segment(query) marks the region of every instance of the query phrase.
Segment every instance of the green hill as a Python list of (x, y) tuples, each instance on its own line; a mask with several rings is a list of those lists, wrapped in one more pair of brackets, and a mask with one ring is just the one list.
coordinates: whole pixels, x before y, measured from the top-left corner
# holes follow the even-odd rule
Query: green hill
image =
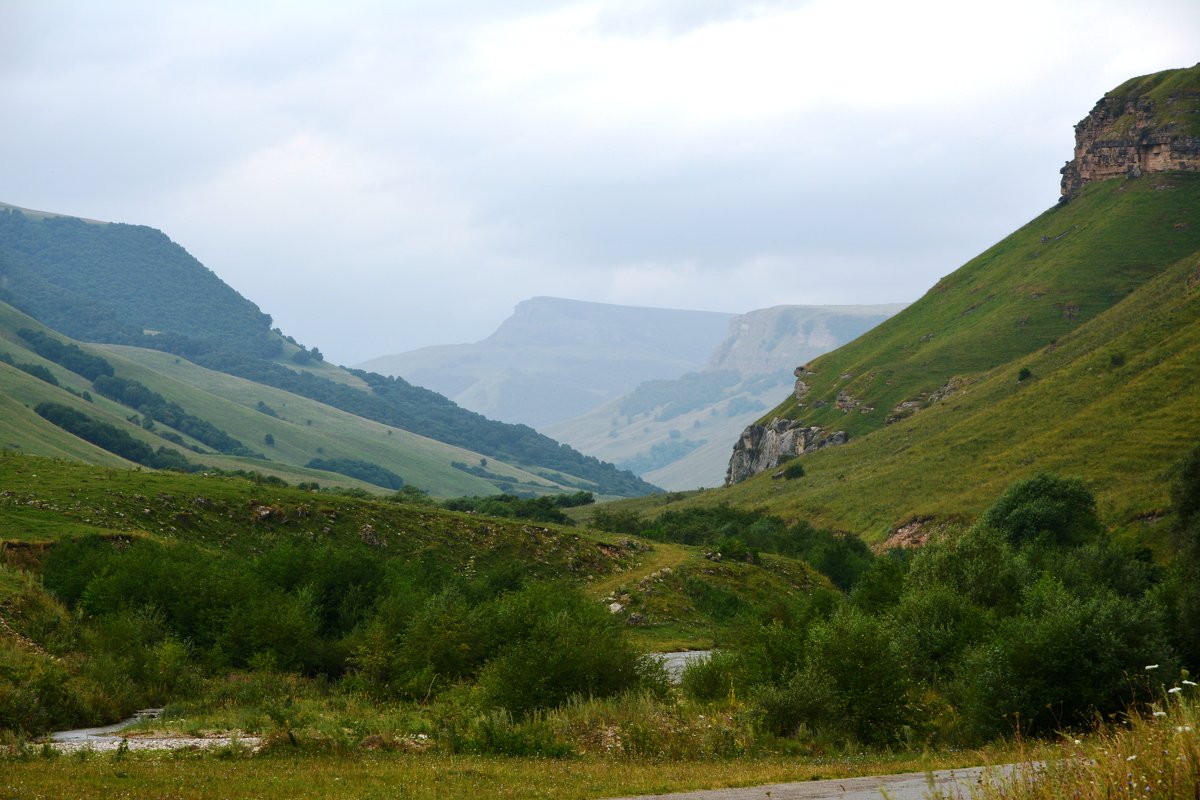
[[(799, 560), (765, 555), (760, 563), (714, 563), (700, 548), (450, 511), (391, 500), (358, 498), (260, 483), (248, 479), (107, 468), (4, 451), (0, 453), (0, 718), (0, 731), (34, 733), (75, 724), (109, 722), (146, 705), (194, 697), (202, 677), (246, 669), (258, 675), (290, 670), (292, 683), (314, 673), (421, 704), (468, 678), (508, 643), (489, 628), (488, 615), (524, 596), (556, 609), (545, 618), (561, 627), (567, 612), (635, 652), (682, 646), (711, 646), (715, 638), (733, 636), (741, 613), (830, 592), (829, 582)], [(590, 639), (563, 653), (595, 653)], [(390, 684), (387, 674), (410, 676)]]
[(914, 305), (856, 341), (809, 364), (803, 400), (789, 399), (763, 419), (783, 418), (850, 432), (850, 444), (804, 455), (805, 477), (799, 481), (773, 480), (767, 473), (721, 491), (719, 497), (740, 504), (763, 504), (775, 512), (813, 518), (881, 541), (903, 523), (924, 519), (974, 516), (1016, 478), (1047, 470), (1082, 477), (1097, 496), (1110, 524), (1128, 528), (1155, 521), (1167, 504), (1166, 471), (1200, 436), (1200, 230), (1194, 211), (1200, 207), (1200, 174), (1173, 173), (1092, 183), (1072, 203), (1052, 209), (943, 280)]
[[(379, 466), (438, 496), (490, 494), (499, 488), (533, 494), (567, 491), (568, 484), (494, 460), (488, 461), (489, 478), (470, 473), (465, 467), (480, 463), (481, 454), (366, 419), (298, 395), (208, 369), (168, 353), (122, 345), (74, 344), (9, 306), (0, 303), (0, 429), (0, 448), (36, 455), (76, 459), (107, 466), (135, 464), (67, 432), (37, 414), (34, 409), (44, 402), (64, 405), (119, 430), (154, 449), (164, 446), (178, 451), (194, 464), (228, 470), (248, 470), (294, 482), (316, 482), (323, 486), (385, 491), (382, 487), (333, 472), (307, 467), (313, 459), (349, 458)], [(136, 382), (243, 445), (245, 452), (221, 452), (185, 430), (157, 420), (151, 430), (143, 427), (145, 411), (105, 397), (91, 380), (35, 352), (19, 331), (36, 330), (107, 362), (121, 380)], [(32, 364), (48, 372), (55, 382), (50, 383), (21, 368)]]
[(55, 329), (78, 339), (138, 344), (149, 335), (172, 337), (175, 348), (193, 352), (216, 347), (270, 357), (282, 353), (282, 337), (271, 331), (271, 317), (244, 298), (164, 234), (150, 227), (110, 223), (88, 222), (76, 218), (42, 214), (0, 205), (0, 275), (3, 279), (1, 298)]
[[(377, 434), (386, 427), (418, 435), (362, 442), (363, 436), (334, 441), (335, 448), (373, 453), (372, 459), (409, 468), (398, 473), (439, 494), (581, 489), (612, 496), (630, 496), (658, 490), (630, 473), (563, 445), (525, 426), (496, 422), (462, 408), (438, 394), (399, 379), (327, 365), (317, 348), (307, 349), (271, 326), (271, 319), (162, 233), (147, 227), (95, 222), (5, 206), (0, 208), (0, 298), (48, 326), (77, 340), (130, 347), (120, 355), (151, 366), (152, 372), (180, 357), (201, 367), (257, 384), (258, 401), (271, 408), (270, 400), (281, 392), (325, 406), (357, 418), (360, 432)], [(179, 406), (206, 405), (209, 424), (241, 430), (253, 451), (267, 435), (278, 438), (275, 423), (247, 425), (242, 411), (225, 421), (230, 405), (213, 405), (205, 394), (189, 402), (188, 388), (176, 385), (170, 390), (154, 390)], [(327, 446), (320, 436), (292, 428), (275, 445), (286, 460)], [(448, 475), (446, 464), (476, 465), (483, 459), (510, 465), (483, 475)], [(413, 444), (428, 439), (443, 443), (441, 467), (417, 468), (429, 446)], [(192, 370), (204, 392), (215, 379)], [(310, 403), (298, 403), (307, 409), (304, 420), (315, 418)], [(148, 351), (160, 351), (174, 358), (156, 359)], [(157, 379), (138, 380), (153, 388)], [(263, 415), (251, 416), (254, 422), (263, 423)]]

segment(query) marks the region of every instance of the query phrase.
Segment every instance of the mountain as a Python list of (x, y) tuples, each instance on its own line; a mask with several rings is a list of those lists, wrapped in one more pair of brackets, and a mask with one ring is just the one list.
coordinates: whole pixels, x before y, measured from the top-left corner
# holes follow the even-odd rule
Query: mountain
[[(1063, 201), (943, 279), (912, 305), (860, 338), (801, 367), (792, 395), (743, 433), (730, 460), (730, 486), (720, 499), (813, 519), (881, 541), (902, 527), (913, 535), (932, 520), (972, 518), (1014, 480), (1047, 470), (1082, 478), (1097, 496), (1111, 526), (1153, 543), (1166, 507), (1171, 466), (1200, 438), (1200, 138), (1200, 69), (1199, 65), (1132, 80), (1105, 96), (1076, 128), (1075, 158), (1063, 169)], [(781, 462), (803, 454), (804, 478), (772, 480)]]
[(678, 490), (720, 485), (724, 479), (729, 445), (744, 427), (768, 408), (791, 381), (795, 364), (805, 362), (857, 337), (901, 309), (902, 305), (873, 306), (780, 306), (758, 310), (731, 319), (726, 337), (710, 354), (705, 368), (671, 380), (647, 381), (628, 393), (580, 417), (546, 427), (547, 433), (585, 452), (613, 462), (667, 489)]
[[(461, 408), (440, 395), (402, 380), (326, 364), (317, 348), (307, 349), (271, 326), (271, 319), (163, 234), (147, 227), (97, 222), (6, 206), (0, 209), (0, 289), (11, 361), (51, 373), (51, 380), (27, 385), (28, 371), (8, 369), (6, 385), (30, 407), (49, 401), (85, 415), (75, 426), (129, 424), (125, 416), (146, 420), (145, 397), (159, 410), (151, 417), (192, 448), (236, 440), (243, 450), (221, 449), (221, 458), (256, 457), (257, 471), (305, 469), (314, 460), (363, 476), (365, 467), (346, 467), (352, 460), (383, 468), (372, 482), (391, 489), (404, 478), (437, 494), (586, 490), (615, 497), (657, 491), (655, 486), (523, 426), (496, 422)], [(97, 413), (104, 404), (77, 405), (82, 392), (101, 397), (95, 375), (81, 376), (19, 335), (24, 328), (50, 339), (50, 349), (72, 348), (108, 361), (126, 396), (116, 399), (130, 407), (114, 422)], [(19, 436), (11, 442), (46, 454), (86, 453), (106, 464), (112, 460), (76, 443), (66, 446), (59, 435), (44, 431), (37, 444)], [(343, 430), (324, 442), (307, 421), (330, 415), (356, 431)], [(241, 399), (249, 399), (254, 425), (246, 426)], [(189, 437), (189, 429), (213, 436), (208, 445)], [(286, 431), (274, 431), (268, 418), (293, 423)], [(44, 429), (19, 411), (23, 425)], [(57, 385), (56, 400), (40, 396)], [(106, 344), (103, 353), (82, 343)], [(206, 464), (217, 465), (219, 457), (208, 454)], [(239, 431), (222, 438), (211, 431)], [(75, 417), (59, 411), (59, 422)], [(149, 437), (157, 448), (163, 437)], [(263, 445), (268, 433), (276, 443)], [(186, 419), (170, 408), (186, 410)], [(138, 441), (142, 434), (124, 431)]]
[(72, 338), (140, 345), (149, 336), (165, 337), (172, 349), (193, 353), (218, 347), (265, 357), (280, 355), (284, 337), (271, 330), (272, 318), (240, 295), (163, 233), (145, 226), (90, 221), (0, 204), (0, 298)]
[(585, 413), (649, 380), (675, 377), (702, 367), (725, 335), (733, 314), (624, 306), (536, 296), (517, 305), (513, 314), (488, 338), (473, 344), (437, 346), (376, 358), (359, 365), (364, 369), (396, 376), (442, 393), (460, 405), (490, 417), (541, 428)]

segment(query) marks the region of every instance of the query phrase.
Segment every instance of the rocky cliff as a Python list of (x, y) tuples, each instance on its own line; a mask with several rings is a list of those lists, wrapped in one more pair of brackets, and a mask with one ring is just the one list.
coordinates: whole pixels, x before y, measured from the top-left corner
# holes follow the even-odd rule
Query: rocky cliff
[(1147, 173), (1178, 170), (1200, 171), (1200, 65), (1187, 69), (1173, 70), (1133, 79), (1104, 96), (1075, 128), (1076, 140), (1073, 159), (1062, 168), (1062, 202), (1070, 201), (1087, 182), (1117, 177), (1135, 178)]
[(844, 431), (829, 433), (819, 426), (808, 426), (801, 421), (775, 418), (766, 424), (754, 424), (747, 426), (735, 444), (726, 475), (726, 485), (732, 485), (761, 472), (773, 469), (790, 459), (825, 447), (844, 444), (848, 437)]

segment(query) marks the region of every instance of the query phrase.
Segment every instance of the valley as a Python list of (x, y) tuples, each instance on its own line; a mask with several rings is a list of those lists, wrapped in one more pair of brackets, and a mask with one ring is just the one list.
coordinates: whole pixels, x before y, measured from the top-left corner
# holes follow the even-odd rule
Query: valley
[[(1165, 783), (1138, 795), (1192, 797), (1199, 786), (1200, 660), (1200, 172), (1196, 168), (1200, 65), (1134, 78), (1108, 92), (1076, 128), (1075, 154), (1062, 173), (1062, 200), (941, 279), (911, 305), (777, 306), (735, 316), (533, 297), (481, 343), (410, 351), (349, 369), (298, 341), (159, 230), (0, 207), (0, 769), (16, 796), (237, 795), (600, 797), (999, 763), (1046, 764), (1028, 779), (1037, 796), (1105, 796), (1142, 768)], [(63, 755), (42, 738), (52, 730), (112, 723), (146, 707), (163, 712), (132, 727), (128, 736), (222, 739), (205, 752)], [(707, 650), (673, 681), (654, 653)]]

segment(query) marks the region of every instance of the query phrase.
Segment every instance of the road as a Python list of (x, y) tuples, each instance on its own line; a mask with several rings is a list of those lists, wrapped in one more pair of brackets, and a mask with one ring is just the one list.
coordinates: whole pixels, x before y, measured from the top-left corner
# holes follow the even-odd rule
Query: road
[(705, 790), (614, 799), (619, 800), (880, 800), (922, 800), (933, 797), (971, 798), (973, 789), (984, 779), (985, 772), (990, 781), (1002, 780), (1012, 775), (1019, 765), (1002, 765), (994, 767), (979, 767), (937, 771), (932, 774), (933, 786), (930, 785), (930, 774), (922, 772), (840, 779), (764, 785), (751, 787)]

